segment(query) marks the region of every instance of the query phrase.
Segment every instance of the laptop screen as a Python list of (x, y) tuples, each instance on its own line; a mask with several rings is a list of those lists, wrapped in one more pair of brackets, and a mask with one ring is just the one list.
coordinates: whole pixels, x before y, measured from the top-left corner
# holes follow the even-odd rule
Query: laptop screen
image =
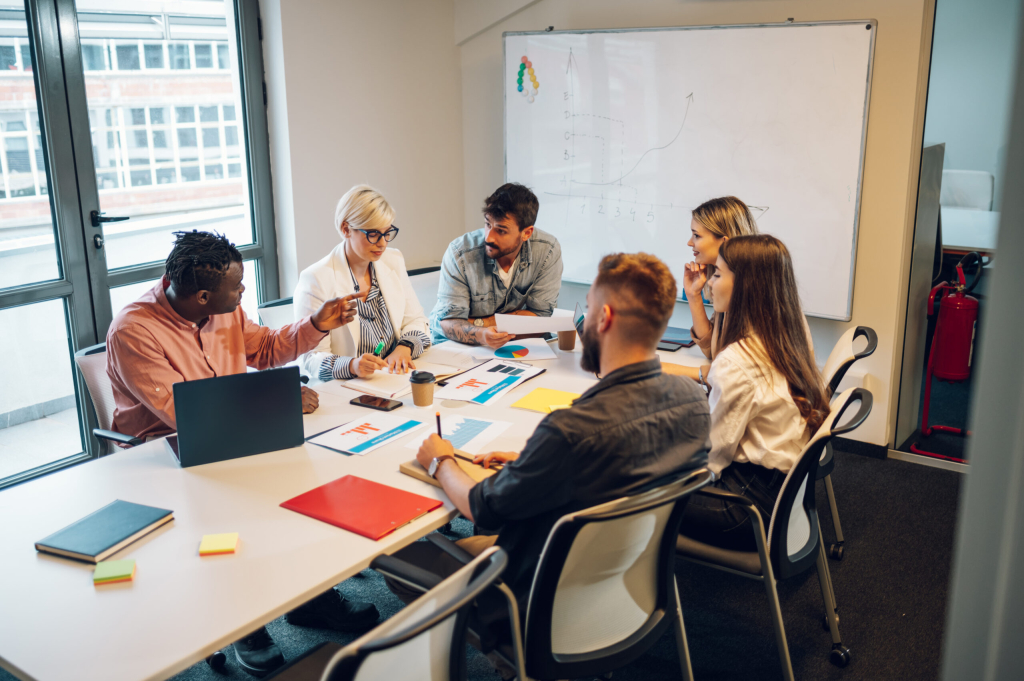
[(575, 306), (574, 316), (573, 314), (574, 325), (581, 339), (583, 334), (583, 328), (585, 316), (583, 311), (578, 303)]

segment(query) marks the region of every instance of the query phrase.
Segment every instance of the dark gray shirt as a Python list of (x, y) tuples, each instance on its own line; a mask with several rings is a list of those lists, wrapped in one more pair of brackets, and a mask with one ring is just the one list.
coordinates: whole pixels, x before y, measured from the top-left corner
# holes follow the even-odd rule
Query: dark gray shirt
[(692, 379), (663, 374), (658, 358), (620, 368), (602, 379), (575, 401), (570, 409), (558, 410), (543, 418), (518, 459), (505, 466), (500, 472), (471, 488), (469, 501), (475, 523), (482, 532), (498, 532), (497, 543), (509, 553), (510, 561), (503, 577), (522, 602), (527, 598), (539, 557), (551, 528), (562, 515), (637, 492), (662, 479), (705, 464), (709, 447), (710, 416), (707, 398)]

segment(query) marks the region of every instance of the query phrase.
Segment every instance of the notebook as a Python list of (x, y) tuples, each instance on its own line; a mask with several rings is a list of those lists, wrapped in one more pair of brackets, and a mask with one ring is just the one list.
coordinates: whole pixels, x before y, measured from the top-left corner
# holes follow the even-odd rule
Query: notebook
[[(389, 374), (386, 369), (374, 372), (370, 377), (350, 379), (344, 383), (342, 387), (373, 395), (390, 398), (397, 398), (411, 393), (412, 388), (410, 382), (411, 372), (406, 374)], [(448, 365), (431, 363), (417, 360), (415, 363), (417, 371), (426, 371), (432, 373), (438, 381), (461, 372), (460, 368)]]
[(686, 347), (692, 347), (695, 343), (692, 338), (689, 330), (672, 327), (667, 327), (661, 340), (662, 343), (669, 343)]
[(294, 511), (374, 540), (379, 540), (397, 529), (442, 506), (442, 502), (351, 475), (347, 475), (282, 503), (281, 507)]
[(95, 512), (37, 542), (35, 546), (36, 550), (91, 563), (99, 563), (126, 546), (159, 527), (173, 520), (173, 511), (117, 500)]
[(129, 581), (133, 580), (136, 570), (136, 564), (134, 559), (125, 559), (127, 560), (107, 561), (103, 561), (97, 564), (93, 574), (93, 579), (94, 585), (106, 584)]
[[(400, 464), (399, 468), (400, 472), (404, 474), (437, 487), (441, 487), (440, 483), (435, 479), (430, 477), (427, 471), (415, 459), (410, 461)], [(475, 482), (479, 482), (497, 473), (497, 469), (493, 468), (486, 469), (481, 466), (460, 459), (456, 459), (458, 466)]]

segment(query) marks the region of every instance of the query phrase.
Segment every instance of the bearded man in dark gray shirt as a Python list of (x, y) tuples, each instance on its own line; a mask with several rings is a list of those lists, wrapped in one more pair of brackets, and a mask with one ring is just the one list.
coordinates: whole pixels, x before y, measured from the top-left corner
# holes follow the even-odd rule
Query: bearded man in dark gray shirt
[[(502, 577), (524, 605), (543, 546), (553, 525), (562, 515), (628, 495), (705, 463), (709, 446), (710, 416), (707, 398), (693, 380), (662, 373), (656, 347), (674, 310), (677, 283), (666, 265), (655, 256), (641, 254), (611, 254), (600, 262), (598, 274), (587, 295), (588, 310), (581, 335), (583, 368), (602, 378), (567, 409), (557, 410), (543, 419), (521, 453), (497, 452), (480, 457), (487, 462), (505, 462), (502, 471), (478, 484), (455, 464), (452, 444), (434, 434), (424, 441), (417, 455), (418, 461), (433, 473), (454, 505), (481, 530), (497, 536), (473, 536), (458, 543), (474, 555), (495, 543), (507, 550), (510, 562)], [(461, 566), (430, 542), (417, 542), (399, 551), (396, 556), (444, 577)]]

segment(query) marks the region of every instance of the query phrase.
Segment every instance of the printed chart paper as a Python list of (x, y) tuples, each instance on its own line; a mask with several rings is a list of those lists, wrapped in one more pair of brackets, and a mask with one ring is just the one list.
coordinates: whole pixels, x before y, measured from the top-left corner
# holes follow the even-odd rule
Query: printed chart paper
[(554, 359), (558, 357), (545, 340), (541, 338), (529, 338), (524, 340), (513, 339), (497, 350), (486, 347), (473, 347), (471, 354), (475, 359), (482, 360), (495, 358), (528, 361)]
[[(442, 416), (442, 430), (443, 438), (452, 442), (454, 448), (474, 455), (481, 453), (486, 446), (513, 424), (509, 422), (497, 421), (459, 416)], [(410, 449), (418, 449), (422, 441), (414, 437), (406, 446)]]
[(493, 359), (449, 381), (447, 385), (435, 393), (435, 399), (450, 399), (485, 404), (500, 397), (519, 384), (543, 372), (543, 370), (524, 363)]
[(371, 451), (397, 438), (408, 434), (425, 425), (423, 422), (391, 414), (380, 414), (354, 420), (309, 439), (310, 443), (345, 453), (361, 455)]

